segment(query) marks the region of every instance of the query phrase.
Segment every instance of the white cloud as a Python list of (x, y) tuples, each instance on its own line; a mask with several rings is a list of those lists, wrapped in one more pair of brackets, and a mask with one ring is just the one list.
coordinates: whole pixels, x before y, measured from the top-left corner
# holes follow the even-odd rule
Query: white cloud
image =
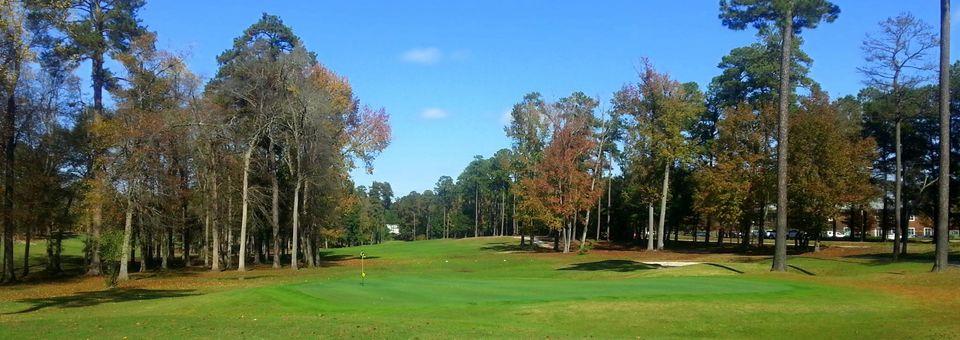
[(434, 120), (446, 118), (449, 115), (447, 111), (439, 108), (428, 108), (423, 110), (420, 115), (422, 119)]
[(425, 48), (416, 48), (408, 50), (401, 54), (401, 59), (406, 62), (427, 65), (431, 65), (437, 63), (443, 58), (443, 54), (441, 50), (435, 47), (427, 47)]

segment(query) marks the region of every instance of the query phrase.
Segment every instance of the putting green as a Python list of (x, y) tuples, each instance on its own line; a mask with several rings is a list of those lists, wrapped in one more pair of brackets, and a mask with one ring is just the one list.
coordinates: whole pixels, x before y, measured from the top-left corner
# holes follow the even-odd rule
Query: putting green
[(608, 300), (648, 298), (664, 298), (681, 295), (694, 295), (767, 294), (797, 290), (797, 285), (780, 282), (748, 280), (722, 277), (658, 277), (615, 280), (578, 280), (533, 278), (527, 279), (449, 279), (434, 277), (395, 276), (367, 280), (362, 287), (356, 279), (341, 279), (264, 288), (262, 293), (276, 296), (285, 294), (297, 296), (295, 303), (325, 309), (361, 310), (365, 308), (402, 308), (443, 305), (451, 306), (462, 305), (539, 303), (578, 300)]

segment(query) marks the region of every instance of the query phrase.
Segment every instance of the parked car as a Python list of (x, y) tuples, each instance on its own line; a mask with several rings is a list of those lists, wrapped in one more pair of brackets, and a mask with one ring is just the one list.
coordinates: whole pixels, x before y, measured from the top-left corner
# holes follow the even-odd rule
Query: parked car
[(776, 231), (774, 230), (766, 230), (765, 233), (764, 238), (771, 239), (776, 237)]
[(705, 238), (707, 236), (707, 232), (705, 231), (697, 231), (696, 234), (697, 237)]
[(794, 239), (803, 234), (799, 231), (795, 229), (790, 229), (792, 230), (789, 230), (786, 236), (787, 236), (787, 239)]

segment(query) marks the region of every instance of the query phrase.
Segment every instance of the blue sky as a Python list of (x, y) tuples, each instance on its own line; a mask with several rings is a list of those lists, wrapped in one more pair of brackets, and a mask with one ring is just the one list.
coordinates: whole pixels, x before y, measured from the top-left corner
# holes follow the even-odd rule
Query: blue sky
[[(755, 41), (754, 31), (730, 31), (718, 21), (718, 0), (602, 1), (250, 1), (195, 1), (150, 0), (141, 15), (149, 29), (158, 32), (160, 47), (187, 54), (191, 69), (209, 79), (217, 71), (215, 57), (230, 46), (231, 41), (265, 12), (280, 16), (325, 65), (350, 79), (356, 95), (366, 104), (385, 107), (390, 114), (394, 138), (390, 147), (376, 160), (373, 176), (356, 170), (353, 177), (359, 185), (376, 180), (391, 182), (396, 195), (432, 188), (440, 175), (457, 176), (474, 155), (489, 155), (510, 145), (503, 132), (506, 112), (528, 92), (537, 91), (552, 100), (578, 90), (607, 102), (614, 90), (635, 79), (634, 68), (641, 57), (650, 57), (656, 66), (682, 81), (695, 81), (703, 87), (717, 72), (716, 64), (732, 49)], [(814, 60), (811, 76), (833, 95), (854, 94), (861, 87), (861, 78), (855, 68), (863, 63), (859, 46), (865, 34), (875, 30), (880, 20), (908, 10), (938, 30), (939, 0), (849, 0), (836, 2), (842, 11), (838, 21), (804, 33), (804, 49)]]

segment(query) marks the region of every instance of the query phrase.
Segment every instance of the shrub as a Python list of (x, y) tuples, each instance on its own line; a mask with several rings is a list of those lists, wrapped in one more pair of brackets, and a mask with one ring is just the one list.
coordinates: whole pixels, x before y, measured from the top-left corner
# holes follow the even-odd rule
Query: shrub
[(99, 253), (101, 260), (101, 270), (105, 277), (106, 282), (109, 287), (115, 287), (117, 280), (122, 253), (123, 234), (119, 231), (110, 231), (100, 235), (99, 246)]

